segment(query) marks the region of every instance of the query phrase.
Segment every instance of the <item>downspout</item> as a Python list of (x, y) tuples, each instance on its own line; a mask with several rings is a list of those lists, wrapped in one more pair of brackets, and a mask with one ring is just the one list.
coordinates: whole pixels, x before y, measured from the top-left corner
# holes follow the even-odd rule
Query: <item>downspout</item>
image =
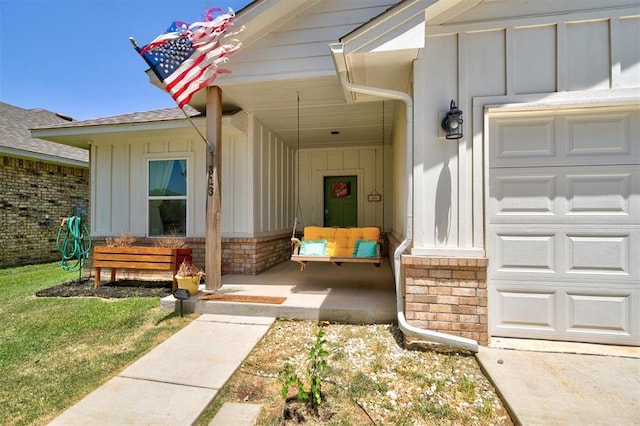
[(408, 324), (404, 314), (404, 294), (401, 279), (401, 254), (408, 248), (412, 241), (413, 229), (413, 164), (414, 160), (413, 149), (413, 101), (410, 95), (404, 92), (351, 84), (346, 77), (346, 72), (339, 72), (339, 76), (342, 86), (349, 92), (371, 95), (397, 100), (404, 102), (406, 109), (406, 156), (407, 206), (407, 218), (405, 228), (405, 238), (394, 252), (394, 276), (396, 291), (396, 306), (399, 328), (404, 334), (421, 339), (464, 349), (474, 352), (478, 352), (478, 344), (475, 340), (423, 329)]

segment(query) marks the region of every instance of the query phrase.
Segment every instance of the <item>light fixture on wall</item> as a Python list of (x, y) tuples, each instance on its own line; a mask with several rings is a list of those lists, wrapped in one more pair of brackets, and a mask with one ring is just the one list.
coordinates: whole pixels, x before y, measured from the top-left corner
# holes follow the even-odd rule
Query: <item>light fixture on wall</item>
[(463, 117), (463, 112), (457, 106), (453, 98), (450, 103), (450, 109), (442, 120), (441, 125), (446, 134), (446, 139), (459, 139), (463, 137), (462, 129)]

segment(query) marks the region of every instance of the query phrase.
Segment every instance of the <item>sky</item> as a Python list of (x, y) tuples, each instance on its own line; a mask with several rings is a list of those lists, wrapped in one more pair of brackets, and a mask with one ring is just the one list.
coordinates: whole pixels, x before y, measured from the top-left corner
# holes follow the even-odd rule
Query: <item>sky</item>
[(141, 47), (165, 31), (173, 21), (182, 21), (189, 24), (203, 19), (205, 10), (212, 8), (239, 10), (251, 2), (250, 0), (0, 0), (0, 101), (26, 109), (41, 108), (81, 120), (177, 106), (168, 93), (150, 83), (145, 72), (148, 66), (130, 44), (129, 37), (133, 37)]

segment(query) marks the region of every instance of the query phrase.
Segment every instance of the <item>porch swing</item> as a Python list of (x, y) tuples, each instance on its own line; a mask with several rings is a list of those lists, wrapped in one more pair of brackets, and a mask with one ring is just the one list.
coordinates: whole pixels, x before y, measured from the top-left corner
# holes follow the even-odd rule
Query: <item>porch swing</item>
[[(300, 264), (300, 271), (304, 271), (307, 262), (328, 262), (338, 266), (344, 263), (372, 263), (378, 268), (381, 264), (382, 260), (380, 236), (380, 229), (376, 227), (350, 228), (305, 226), (302, 240), (298, 239), (295, 234), (300, 214), (300, 199), (299, 195), (300, 175), (300, 97), (298, 93), (297, 102), (297, 146), (298, 150), (297, 163), (297, 203), (291, 240), (293, 247), (291, 260)], [(384, 180), (384, 101), (382, 107), (382, 146), (383, 168), (383, 182)], [(383, 201), (382, 196), (375, 188), (368, 196), (369, 200), (374, 202)], [(383, 205), (383, 227), (384, 225), (384, 203)], [(374, 181), (377, 181), (377, 173)]]

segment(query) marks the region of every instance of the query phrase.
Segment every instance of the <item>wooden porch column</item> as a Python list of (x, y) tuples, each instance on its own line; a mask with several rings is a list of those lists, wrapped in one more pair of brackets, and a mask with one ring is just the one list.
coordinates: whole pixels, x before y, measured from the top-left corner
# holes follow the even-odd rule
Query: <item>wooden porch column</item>
[(222, 252), (221, 239), (221, 187), (220, 183), (221, 169), (221, 158), (222, 142), (221, 138), (222, 118), (222, 112), (221, 89), (217, 86), (207, 88), (206, 125), (207, 152), (206, 157), (207, 189), (206, 214), (205, 266), (206, 280), (205, 291), (214, 292), (222, 286), (221, 279), (221, 256)]

